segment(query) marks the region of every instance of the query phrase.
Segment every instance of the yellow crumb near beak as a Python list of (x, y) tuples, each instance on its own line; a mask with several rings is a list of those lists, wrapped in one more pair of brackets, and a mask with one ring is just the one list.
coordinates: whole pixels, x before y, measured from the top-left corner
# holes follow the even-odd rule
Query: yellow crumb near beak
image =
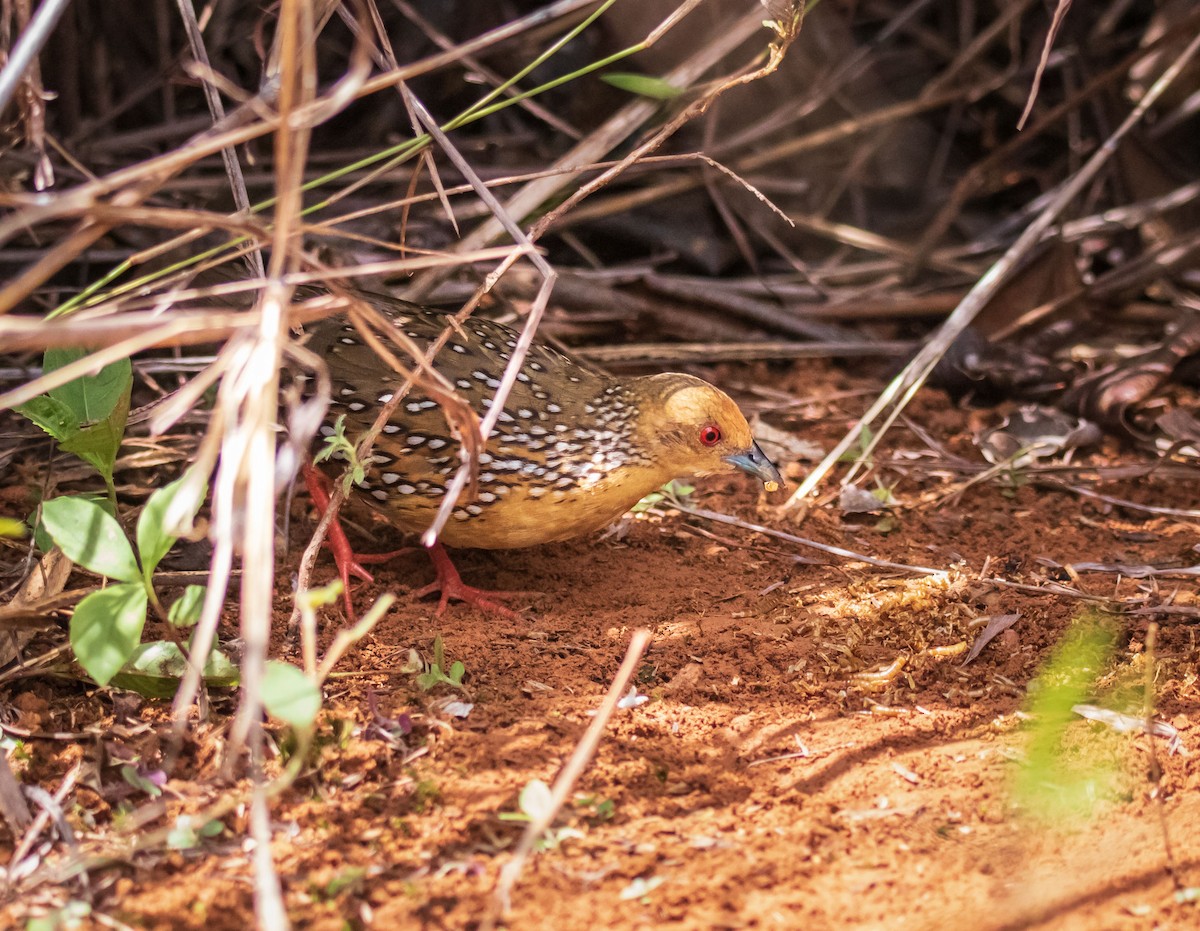
[(767, 492), (774, 492), (780, 489), (779, 483), (769, 480), (764, 482), (764, 487)]

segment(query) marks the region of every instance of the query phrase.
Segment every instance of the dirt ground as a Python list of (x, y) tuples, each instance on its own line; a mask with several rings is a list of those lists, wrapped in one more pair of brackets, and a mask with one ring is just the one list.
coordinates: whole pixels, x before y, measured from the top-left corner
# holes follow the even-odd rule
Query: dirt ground
[[(959, 410), (929, 391), (908, 413), (934, 444), (899, 428), (875, 464), (901, 505), (889, 515), (846, 515), (825, 501), (800, 525), (782, 523), (743, 478), (699, 481), (692, 503), (878, 558), (950, 570), (941, 579), (882, 569), (673, 512), (632, 520), (621, 535), (520, 552), (461, 552), (457, 563), (469, 582), (526, 591), (525, 621), (496, 620), (459, 606), (435, 619), (432, 604), (403, 594), (432, 577), (421, 553), (379, 567), (376, 586), (358, 589), (360, 605), (375, 591), (399, 592), (398, 604), (346, 659), (328, 685), (316, 757), (272, 808), (273, 848), (287, 910), (298, 928), (476, 928), (523, 825), (506, 819), (530, 779), (552, 780), (582, 734), (639, 626), (654, 634), (635, 681), (648, 702), (618, 711), (550, 847), (535, 855), (513, 892), (510, 928), (588, 928), (1193, 928), (1200, 917), (1176, 890), (1200, 886), (1200, 691), (1197, 687), (1196, 584), (1185, 576), (1143, 580), (1064, 566), (1085, 563), (1189, 566), (1197, 563), (1195, 521), (1128, 508), (1040, 484), (992, 481), (966, 487), (955, 458), (980, 463), (970, 435), (1001, 412)], [(91, 927), (243, 929), (254, 925), (247, 809), (224, 818), (225, 832), (184, 851), (133, 843), (247, 784), (221, 784), (216, 775), (233, 700), (219, 695), (173, 771), (160, 807), (122, 781), (115, 764), (121, 753), (153, 765), (168, 746), (166, 706), (55, 677), (19, 680), (2, 698), (12, 726), (32, 732), (14, 765), (21, 779), (53, 793), (77, 762), (83, 775), (63, 807), (90, 868), (87, 884), (50, 872), (71, 860), (63, 844), (35, 847), (39, 871), (6, 891), (0, 921), (10, 928), (70, 898), (92, 902)], [(1096, 781), (1087, 814), (1046, 817), (1031, 810), (1068, 790), (1049, 772), (1032, 798), (1013, 789), (1031, 740), (1027, 693), (1055, 646), (1089, 609), (1112, 597), (1126, 604), (1111, 657), (1094, 674), (1093, 703), (1140, 715), (1149, 623), (1159, 621), (1155, 713), (1180, 739), (1152, 739), (1162, 779), (1152, 780), (1151, 738), (1080, 720), (1069, 727), (1059, 755), (1072, 765), (1100, 758), (1112, 778)], [(879, 388), (879, 381), (808, 362), (801, 370), (725, 371), (732, 390), (763, 381), (797, 399), (776, 421), (828, 449)], [(1057, 478), (1102, 494), (1168, 509), (1196, 509), (1198, 485), (1107, 438)], [(414, 646), (428, 659), (436, 635), (468, 671), (462, 688), (421, 690), (405, 665)], [(963, 658), (990, 617), (1020, 616), (965, 666)], [(276, 654), (298, 661), (298, 647), (282, 632), (291, 601), (281, 593)], [(408, 715), (412, 733), (384, 740), (379, 729)], [(1097, 468), (1137, 465), (1125, 478), (1095, 479)], [(447, 713), (451, 694), (473, 705), (465, 719)], [(320, 637), (327, 646), (343, 622), (334, 609)], [(287, 594), (294, 563), (281, 569), (278, 590)], [(0, 828), (6, 863), (14, 839)]]

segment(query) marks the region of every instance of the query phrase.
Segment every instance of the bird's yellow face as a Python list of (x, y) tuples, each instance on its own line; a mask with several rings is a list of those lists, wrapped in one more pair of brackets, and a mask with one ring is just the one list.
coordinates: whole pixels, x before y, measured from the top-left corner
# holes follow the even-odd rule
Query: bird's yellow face
[(769, 492), (783, 485), (782, 477), (755, 442), (745, 417), (728, 395), (700, 379), (680, 374), (668, 373), (642, 379), (639, 388), (658, 401), (643, 408), (639, 426), (643, 441), (657, 450), (655, 458), (672, 477), (687, 475), (706, 475), (741, 470), (760, 478)]

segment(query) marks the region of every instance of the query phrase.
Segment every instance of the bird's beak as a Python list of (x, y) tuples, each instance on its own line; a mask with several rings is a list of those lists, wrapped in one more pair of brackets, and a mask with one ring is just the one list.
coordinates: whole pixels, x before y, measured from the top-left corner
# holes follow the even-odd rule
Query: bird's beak
[(768, 458), (756, 442), (752, 442), (751, 447), (747, 451), (724, 457), (724, 461), (762, 480), (765, 488), (769, 492), (776, 491), (784, 485), (784, 480), (777, 468)]

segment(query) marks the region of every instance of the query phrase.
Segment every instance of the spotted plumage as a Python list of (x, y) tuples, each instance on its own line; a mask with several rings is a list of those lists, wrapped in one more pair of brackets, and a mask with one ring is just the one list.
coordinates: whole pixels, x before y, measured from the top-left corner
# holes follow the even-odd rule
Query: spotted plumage
[[(449, 546), (488, 548), (524, 547), (582, 535), (605, 527), (648, 493), (676, 477), (742, 469), (761, 478), (771, 488), (782, 480), (754, 442), (744, 416), (723, 392), (692, 376), (672, 373), (617, 380), (541, 343), (530, 347), (480, 460), (476, 496), (461, 498), (440, 537)], [(461, 461), (458, 445), (437, 402), (415, 389), (403, 399), (376, 442), (373, 469), (360, 489), (361, 499), (402, 530), (421, 532), (429, 526)], [(345, 321), (334, 319), (312, 326), (308, 346), (326, 360), (334, 385), (330, 419), (345, 414), (347, 435), (355, 440), (402, 382)], [(488, 412), (520, 334), (497, 322), (472, 318), (452, 332), (432, 366), (481, 417)], [(449, 315), (371, 294), (366, 297), (423, 350), (451, 324)], [(321, 431), (332, 435), (332, 422)]]

